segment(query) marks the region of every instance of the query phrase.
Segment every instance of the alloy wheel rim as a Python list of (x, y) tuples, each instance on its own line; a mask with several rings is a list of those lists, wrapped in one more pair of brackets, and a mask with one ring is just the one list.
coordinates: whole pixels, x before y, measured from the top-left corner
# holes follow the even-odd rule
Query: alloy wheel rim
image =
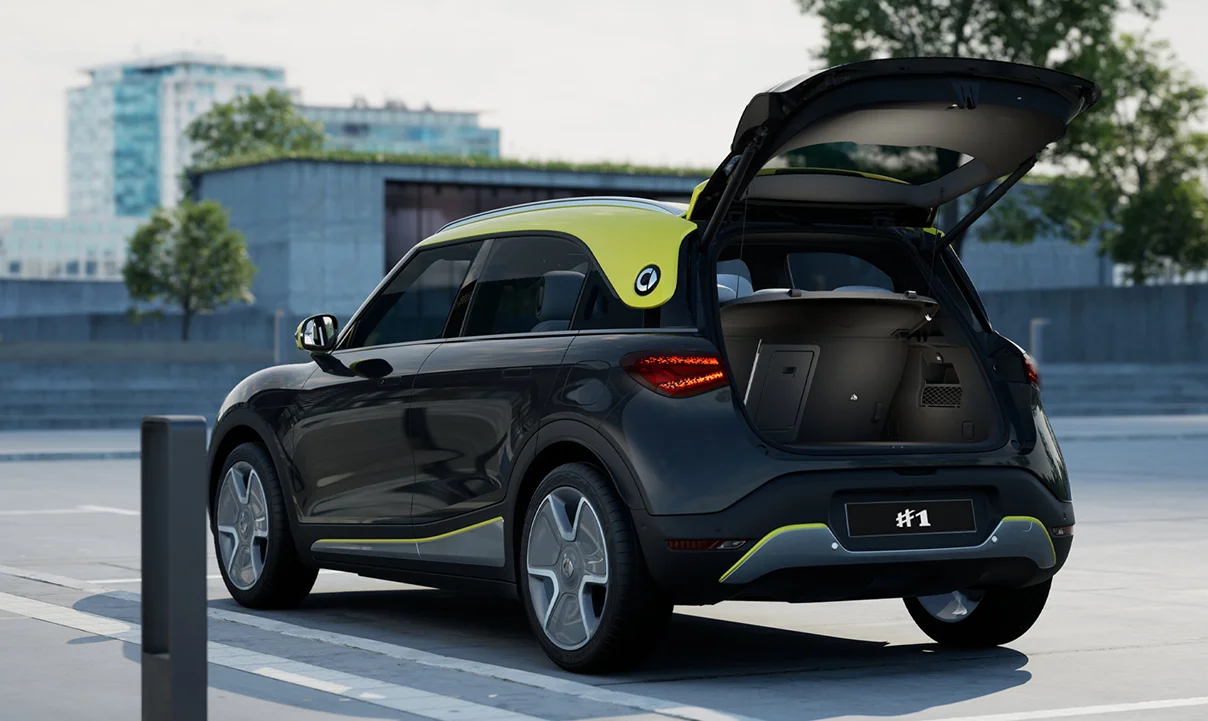
[(571, 487), (562, 487), (554, 490), (541, 501), (528, 536), (526, 563), (531, 604), (545, 636), (560, 649), (572, 651), (587, 645), (598, 629), (606, 601), (609, 578), (608, 556), (603, 528), (596, 510), (581, 492)]
[(246, 591), (254, 586), (263, 572), (268, 549), (269, 531), (267, 502), (260, 477), (250, 463), (239, 461), (230, 468), (222, 481), (216, 508), (216, 523), (222, 567), (226, 577), (235, 588)]
[(930, 596), (918, 597), (918, 601), (930, 615), (938, 620), (948, 623), (957, 623), (967, 619), (976, 609), (984, 597), (985, 592), (981, 590), (965, 590)]

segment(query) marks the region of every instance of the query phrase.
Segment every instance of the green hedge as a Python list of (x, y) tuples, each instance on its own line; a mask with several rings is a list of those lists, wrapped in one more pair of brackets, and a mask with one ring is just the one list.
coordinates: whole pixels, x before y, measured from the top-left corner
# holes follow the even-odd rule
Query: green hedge
[(342, 150), (322, 150), (318, 151), (267, 151), (231, 157), (209, 166), (190, 170), (191, 175), (290, 160), (347, 163), (409, 165), (432, 165), (471, 168), (524, 169), (551, 171), (562, 171), (706, 178), (712, 174), (712, 169), (657, 167), (612, 163), (575, 163), (559, 161), (526, 161), (476, 156), (385, 154)]

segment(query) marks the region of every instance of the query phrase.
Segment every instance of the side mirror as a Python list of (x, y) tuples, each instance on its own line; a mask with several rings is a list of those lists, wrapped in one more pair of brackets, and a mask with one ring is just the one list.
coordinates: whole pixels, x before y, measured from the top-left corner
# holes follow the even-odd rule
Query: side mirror
[(338, 322), (334, 315), (327, 314), (319, 314), (307, 318), (299, 324), (295, 336), (297, 347), (305, 352), (325, 354), (331, 352), (334, 348), (337, 337)]

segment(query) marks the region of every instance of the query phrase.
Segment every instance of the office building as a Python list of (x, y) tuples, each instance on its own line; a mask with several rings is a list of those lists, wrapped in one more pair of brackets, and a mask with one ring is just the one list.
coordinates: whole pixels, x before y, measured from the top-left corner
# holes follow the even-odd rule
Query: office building
[(410, 109), (400, 101), (387, 101), (383, 107), (371, 107), (362, 99), (356, 99), (351, 107), (299, 106), (300, 112), (308, 118), (322, 123), (327, 137), (326, 146), (330, 149), (401, 155), (433, 155), (499, 157), (499, 129), (480, 127), (478, 113), (433, 110), (429, 107)]
[(0, 278), (119, 281), (129, 239), (143, 220), (138, 218), (86, 216), (53, 217), (3, 216), (0, 220)]
[(143, 217), (158, 205), (172, 206), (179, 196), (179, 177), (192, 153), (183, 133), (190, 122), (217, 102), (226, 102), (239, 95), (285, 88), (285, 73), (281, 68), (230, 63), (220, 56), (181, 53), (89, 68), (90, 84), (68, 91), (68, 213), (72, 215)]

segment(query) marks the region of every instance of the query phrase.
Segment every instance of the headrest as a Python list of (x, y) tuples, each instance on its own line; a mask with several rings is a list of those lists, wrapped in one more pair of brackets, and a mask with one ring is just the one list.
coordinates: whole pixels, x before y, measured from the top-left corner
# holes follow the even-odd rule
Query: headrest
[(718, 284), (718, 285), (718, 294), (719, 302), (723, 303), (737, 298), (736, 290), (726, 285)]
[(726, 287), (733, 291), (736, 297), (744, 297), (752, 294), (753, 288), (750, 280), (740, 275), (725, 273), (718, 273), (717, 278), (718, 285)]
[(873, 292), (894, 294), (893, 290), (881, 287), (866, 285), (847, 285), (834, 288), (834, 291), (839, 292)]
[(552, 271), (543, 275), (538, 297), (538, 321), (559, 320), (569, 321), (572, 317), (579, 293), (584, 281), (584, 274), (576, 271)]

